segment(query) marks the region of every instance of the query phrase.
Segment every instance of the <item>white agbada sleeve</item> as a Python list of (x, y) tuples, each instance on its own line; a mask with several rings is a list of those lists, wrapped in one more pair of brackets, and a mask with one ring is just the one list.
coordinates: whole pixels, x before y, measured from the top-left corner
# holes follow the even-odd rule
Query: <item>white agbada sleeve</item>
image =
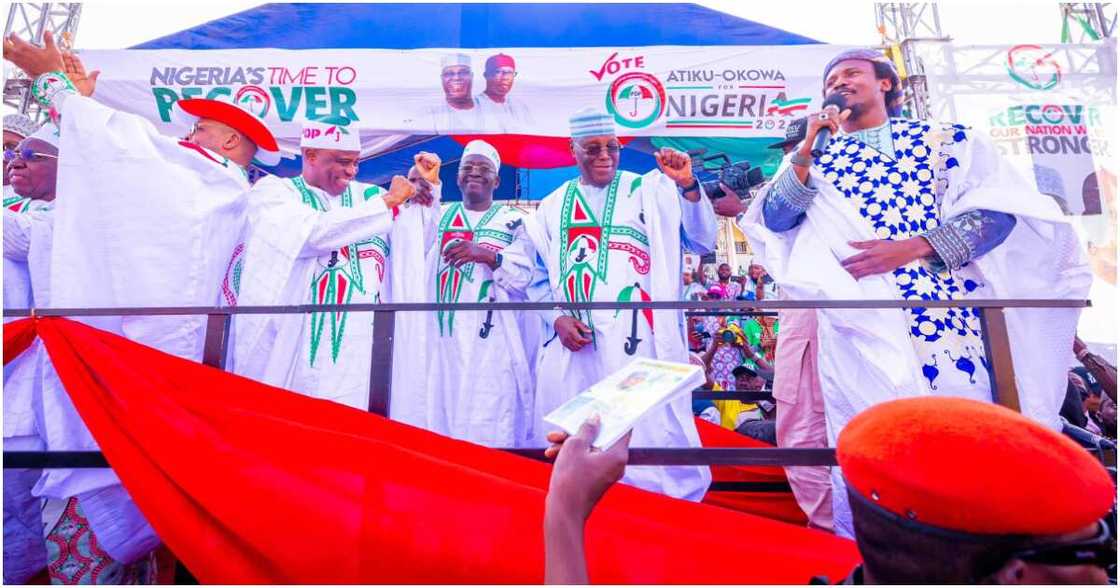
[[(53, 107), (61, 114), (57, 191), (49, 265), (49, 305), (56, 308), (81, 307), (217, 306), (221, 279), (244, 220), (244, 195), (249, 185), (243, 170), (218, 156), (159, 134), (153, 125), (139, 116), (118, 112), (80, 95), (62, 92), (54, 96)], [(113, 558), (127, 563), (151, 550), (159, 541), (119, 486), (120, 480), (109, 470), (53, 470), (47, 470), (35, 489), (36, 495), (62, 498), (73, 496), (92, 497), (83, 507), (101, 544)], [(201, 359), (205, 316), (143, 317), (90, 317), (82, 321), (182, 358)], [(97, 448), (45, 357), (41, 364), (42, 390), (40, 432), (48, 451), (88, 450)]]
[[(433, 187), (434, 201), (429, 207), (411, 204), (404, 206), (395, 222), (390, 238), (389, 270), (386, 275), (389, 286), (389, 302), (418, 303), (430, 301), (427, 278), (429, 259), (433, 254), (439, 256), (434, 244), (440, 213), (442, 184)], [(389, 418), (418, 427), (428, 428), (428, 398), (427, 381), (430, 342), (428, 328), (431, 312), (397, 312), (394, 321), (393, 358)]]
[[(239, 306), (269, 306), (305, 304), (316, 257), (377, 235), (387, 235), (394, 228), (393, 213), (380, 197), (364, 200), (357, 194), (358, 206), (318, 211), (303, 203), (300, 195), (288, 179), (268, 177), (257, 182), (249, 193), (248, 225), (245, 258), (238, 301)], [(292, 370), (291, 359), (298, 353), (299, 335), (304, 319), (302, 314), (272, 315), (236, 315), (233, 365), (236, 373), (269, 384), (284, 387)]]
[[(952, 146), (959, 165), (949, 170), (949, 185), (943, 201), (943, 218), (949, 218), (971, 210), (985, 209), (1014, 215), (1018, 222), (1003, 242), (954, 273), (982, 284), (969, 298), (1086, 300), (1092, 283), (1092, 274), (1075, 231), (1054, 200), (1043, 194), (1004, 159), (990, 141), (978, 133), (970, 132), (964, 144)], [(1016, 381), (1022, 413), (1056, 430), (1062, 430), (1058, 414), (1065, 395), (1070, 354), (1081, 308), (1053, 309), (1010, 308), (1005, 310)]]

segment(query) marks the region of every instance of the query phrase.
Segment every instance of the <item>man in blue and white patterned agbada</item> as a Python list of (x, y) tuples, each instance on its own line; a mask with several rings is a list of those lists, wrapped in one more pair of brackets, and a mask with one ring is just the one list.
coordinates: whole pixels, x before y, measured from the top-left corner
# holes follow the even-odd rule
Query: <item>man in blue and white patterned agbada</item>
[[(805, 142), (791, 153), (763, 195), (754, 202), (740, 223), (760, 261), (792, 299), (867, 299), (956, 300), (1002, 298), (1085, 299), (1091, 279), (1080, 245), (1053, 199), (1041, 194), (1003, 160), (991, 142), (961, 125), (897, 118), (901, 86), (893, 65), (878, 51), (852, 50), (833, 58), (824, 71), (824, 95), (842, 95), (845, 107), (812, 115)], [(918, 308), (905, 310), (819, 310), (820, 372), (830, 443), (853, 416), (874, 404), (901, 397), (931, 394), (993, 400), (977, 308)], [(1065, 370), (1079, 309), (1007, 309), (1006, 315), (1022, 412), (1054, 429), (1060, 427), (1058, 413), (1066, 386)], [(840, 534), (852, 534), (844, 490), (834, 490), (836, 528)], [(812, 159), (811, 147), (819, 130), (829, 127), (834, 135), (819, 158)], [(834, 470), (834, 485), (844, 483)]]
[[(542, 200), (537, 212), (525, 225), (533, 250), (527, 261), (517, 254), (519, 239), (507, 249), (506, 260), (510, 270), (523, 263), (530, 272), (529, 299), (581, 302), (675, 301), (680, 299), (683, 247), (701, 254), (714, 249), (717, 227), (712, 207), (693, 175), (689, 156), (666, 147), (655, 154), (659, 169), (643, 175), (618, 170), (621, 143), (615, 132), (613, 116), (590, 108), (577, 113), (570, 119), (573, 153), (581, 176), (566, 182)], [(639, 356), (687, 363), (683, 314), (673, 310), (637, 311), (596, 310), (588, 312), (544, 311), (545, 331), (537, 365), (536, 415), (538, 443), (548, 432), (539, 418)], [(634, 429), (632, 445), (644, 447), (696, 447), (700, 444), (687, 395), (647, 415)], [(711, 479), (708, 467), (628, 467), (623, 482), (654, 491), (694, 500), (701, 500)]]

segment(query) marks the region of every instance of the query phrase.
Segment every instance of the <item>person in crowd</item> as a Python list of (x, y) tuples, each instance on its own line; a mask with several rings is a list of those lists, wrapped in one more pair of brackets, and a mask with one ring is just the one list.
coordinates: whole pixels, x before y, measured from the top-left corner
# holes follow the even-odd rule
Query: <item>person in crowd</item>
[[(430, 352), (420, 364), (428, 366), (427, 391), (428, 427), (435, 432), (489, 446), (504, 447), (527, 446), (532, 442), (533, 410), (533, 385), (529, 347), (523, 334), (536, 327), (536, 314), (504, 311), (438, 311), (431, 314), (427, 332), (432, 342), (419, 347)], [(521, 301), (524, 291), (510, 287), (510, 277), (502, 270), (504, 249), (523, 229), (525, 213), (511, 206), (494, 203), (494, 193), (499, 185), (500, 156), (497, 150), (487, 142), (475, 139), (467, 144), (460, 159), (457, 181), (464, 201), (444, 206), (427, 260), (428, 299), (444, 303)]]
[[(424, 223), (431, 213), (432, 190), (438, 190), (439, 157), (422, 152), (415, 157), (426, 184), (412, 184), (403, 176), (394, 176), (389, 190), (355, 181), (361, 147), (358, 130), (345, 119), (305, 121), (301, 137), (302, 174), (292, 178), (266, 177), (254, 184), (250, 197), (244, 267), (238, 290), (239, 305), (376, 303), (387, 300), (423, 300)], [(373, 322), (368, 314), (329, 311), (305, 314), (267, 315), (241, 314), (234, 319), (234, 371), (241, 375), (289, 390), (368, 410)], [(416, 195), (424, 204), (405, 205)]]
[(684, 301), (695, 301), (700, 300), (700, 295), (706, 292), (705, 290), (702, 278), (702, 273), (698, 270), (683, 273), (683, 280), (684, 288), (681, 299)]
[[(856, 542), (863, 560), (842, 583), (851, 584), (1109, 584), (1108, 569), (1116, 566), (1116, 552), (1108, 518), (1114, 508), (1116, 488), (1109, 473), (1097, 460), (1070, 439), (1009, 409), (969, 399), (921, 397), (883, 402), (857, 415), (840, 434), (835, 454), (852, 504)], [(591, 446), (601, 424), (594, 416), (573, 437), (561, 432), (550, 433), (546, 455), (555, 459), (545, 503), (545, 582), (551, 584), (587, 584), (590, 580), (583, 548), (585, 524), (600, 499), (621, 476), (628, 459), (629, 436), (602, 451)], [(836, 578), (805, 578), (813, 583), (828, 583)]]
[(476, 97), (475, 101), (487, 119), (495, 122), (499, 131), (505, 133), (523, 132), (533, 124), (530, 111), (527, 105), (515, 97), (510, 96), (517, 74), (516, 63), (513, 57), (502, 52), (486, 59), (484, 70), (485, 90)]
[(732, 270), (730, 264), (726, 263), (721, 263), (717, 269), (718, 282), (714, 285), (722, 288), (722, 298), (726, 300), (735, 300), (743, 290), (743, 284), (731, 279)]
[(747, 282), (746, 289), (754, 294), (754, 300), (770, 300), (777, 299), (777, 287), (773, 279), (768, 276), (763, 266), (757, 263), (753, 263), (748, 266)]
[[(1075, 234), (1055, 204), (1010, 167), (990, 142), (965, 127), (896, 117), (901, 88), (893, 64), (874, 50), (850, 50), (837, 55), (823, 71), (823, 93), (834, 106), (810, 116), (806, 138), (739, 222), (759, 261), (792, 298), (956, 300), (975, 298), (1085, 298), (1092, 278)], [(854, 415), (886, 399), (927, 394), (992, 399), (978, 311), (969, 307), (818, 311), (821, 361), (818, 365), (830, 434), (835, 436)], [(1007, 311), (1021, 404), (1025, 413), (1057, 430), (1065, 372), (1059, 357), (1045, 349), (1072, 340), (1078, 309), (1012, 310)], [(835, 530), (846, 537), (852, 533), (842, 478), (833, 470)], [(1036, 279), (1024, 280), (1020, 270), (1024, 259), (1030, 259)], [(813, 151), (820, 133), (827, 132), (823, 150)]]
[[(721, 415), (713, 400), (709, 399), (694, 399), (692, 401), (693, 413), (696, 417), (716, 425), (721, 425)], [(700, 388), (705, 391), (718, 391), (722, 390), (711, 377), (710, 372), (708, 372), (701, 356), (696, 353), (689, 353), (689, 360), (690, 363), (704, 369), (705, 381)]]
[[(526, 230), (528, 239), (520, 239), (504, 251), (505, 263), (521, 270), (531, 300), (565, 302), (679, 300), (684, 248), (703, 255), (715, 247), (716, 221), (709, 201), (693, 174), (689, 155), (672, 149), (661, 149), (655, 154), (659, 169), (641, 176), (618, 169), (621, 145), (615, 131), (613, 115), (590, 107), (571, 116), (572, 151), (581, 174), (546, 196)], [(562, 312), (555, 310), (542, 313), (547, 330), (538, 362), (538, 383), (536, 393), (537, 415), (545, 415), (581, 391), (640, 356), (685, 363), (688, 355), (681, 311), (664, 310), (628, 311), (599, 310)], [(643, 446), (696, 447), (700, 444), (688, 398), (684, 396), (653, 412), (635, 432), (635, 441)], [(686, 466), (629, 469), (625, 481), (645, 489), (699, 501), (711, 480), (709, 468)], [(538, 442), (543, 440), (543, 430), (538, 431)]]
[(1079, 337), (1074, 337), (1073, 350), (1076, 357), (1100, 385), (1103, 392), (1115, 403), (1117, 386), (1116, 367), (1099, 355), (1092, 353)]

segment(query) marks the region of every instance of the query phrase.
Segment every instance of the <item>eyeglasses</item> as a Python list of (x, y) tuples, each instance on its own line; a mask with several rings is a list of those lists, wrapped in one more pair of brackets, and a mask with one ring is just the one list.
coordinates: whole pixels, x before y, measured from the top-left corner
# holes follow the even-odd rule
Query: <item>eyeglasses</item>
[(17, 148), (4, 150), (4, 158), (5, 162), (10, 162), (19, 159), (30, 162), (38, 162), (47, 159), (57, 159), (58, 155), (41, 152), (38, 152), (29, 147)]
[(466, 175), (476, 174), (481, 175), (488, 175), (493, 174), (495, 170), (492, 166), (479, 164), (462, 164), (459, 169), (460, 173)]
[(446, 71), (441, 73), (441, 77), (444, 79), (465, 78), (471, 78), (473, 74), (470, 69), (462, 69), (464, 70)]
[(1014, 552), (1009, 558), (1046, 565), (1061, 566), (1092, 565), (1106, 569), (1115, 568), (1117, 561), (1117, 553), (1108, 524), (1103, 520), (1098, 523), (1100, 529), (1096, 537), (1076, 543), (1045, 545)]
[[(594, 144), (588, 147), (585, 147), (576, 142), (576, 146), (585, 153), (594, 158), (600, 156), (603, 152), (603, 145), (599, 144)], [(622, 147), (619, 143), (613, 142), (606, 144), (605, 148), (607, 153), (612, 156), (617, 155), (620, 151)]]
[(517, 72), (515, 70), (508, 68), (502, 68), (488, 73), (492, 77), (507, 77), (514, 78), (517, 76)]

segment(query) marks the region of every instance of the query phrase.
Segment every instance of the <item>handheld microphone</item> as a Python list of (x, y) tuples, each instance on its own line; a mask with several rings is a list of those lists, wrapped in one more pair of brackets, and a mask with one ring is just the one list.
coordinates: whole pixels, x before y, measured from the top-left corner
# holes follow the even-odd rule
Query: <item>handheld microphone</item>
[[(816, 136), (812, 147), (811, 154), (814, 159), (819, 157), (824, 154), (826, 148), (831, 138), (832, 133), (830, 128), (825, 127), (820, 130)], [(843, 95), (836, 93), (832, 93), (827, 96), (823, 103), (822, 112), (831, 109), (839, 112), (846, 108), (846, 101)]]

